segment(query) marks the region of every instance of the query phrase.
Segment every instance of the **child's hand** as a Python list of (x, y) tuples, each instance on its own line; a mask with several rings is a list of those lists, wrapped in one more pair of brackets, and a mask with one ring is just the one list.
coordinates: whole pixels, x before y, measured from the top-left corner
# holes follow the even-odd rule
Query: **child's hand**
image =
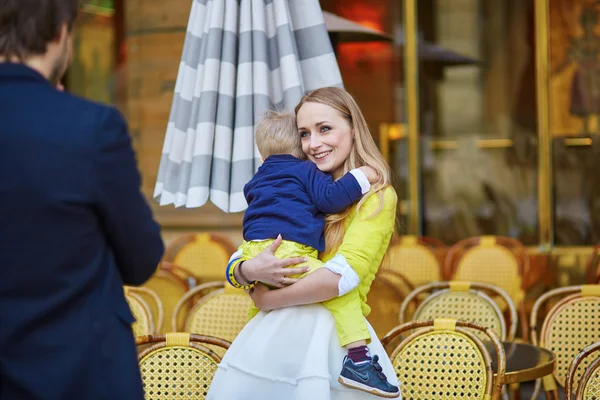
[(255, 306), (259, 309), (263, 311), (270, 311), (271, 307), (270, 309), (268, 302), (268, 296), (265, 296), (270, 292), (266, 285), (262, 284), (263, 283), (259, 283), (251, 289), (249, 294), (254, 302)]
[(369, 182), (372, 184), (376, 183), (379, 179), (379, 175), (375, 169), (369, 166), (363, 166), (359, 168), (366, 176)]

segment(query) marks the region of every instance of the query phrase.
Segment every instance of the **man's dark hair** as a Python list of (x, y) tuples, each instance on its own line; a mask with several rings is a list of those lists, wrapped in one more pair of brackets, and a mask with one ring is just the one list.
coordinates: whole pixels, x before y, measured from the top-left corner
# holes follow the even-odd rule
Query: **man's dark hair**
[(0, 57), (17, 58), (22, 61), (30, 56), (44, 54), (47, 49), (47, 44), (59, 36), (62, 25), (66, 24), (69, 31), (70, 31), (77, 17), (80, 4), (80, 0), (0, 0)]

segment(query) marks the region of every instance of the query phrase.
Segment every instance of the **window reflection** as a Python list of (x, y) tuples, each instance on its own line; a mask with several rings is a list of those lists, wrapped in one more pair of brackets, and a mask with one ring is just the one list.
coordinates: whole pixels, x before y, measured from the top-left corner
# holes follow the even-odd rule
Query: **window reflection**
[(466, 237), (489, 234), (514, 237), (526, 244), (537, 243), (537, 167), (535, 94), (532, 1), (462, 1), (442, 0), (435, 3), (436, 7), (425, 8), (419, 1), (419, 22), (424, 39), (463, 55), (479, 60), (477, 64), (467, 63), (455, 66), (442, 60), (436, 64), (420, 62), (420, 105), (422, 141), (422, 164), (424, 211), (424, 233), (451, 244)]
[(106, 103), (114, 103), (116, 99), (115, 90), (115, 67), (116, 63), (115, 50), (116, 33), (115, 26), (115, 11), (113, 1), (101, 0), (89, 0), (82, 5), (80, 16), (74, 30), (72, 64), (68, 71), (65, 87), (72, 92), (82, 96)]
[(597, 136), (599, 131), (598, 116), (600, 112), (600, 63), (597, 58), (600, 53), (600, 6), (595, 2), (579, 0), (550, 0), (550, 57), (551, 67), (550, 90), (550, 129), (553, 137), (555, 196), (555, 241), (557, 245), (581, 245), (600, 243), (600, 196), (598, 179), (600, 144)]

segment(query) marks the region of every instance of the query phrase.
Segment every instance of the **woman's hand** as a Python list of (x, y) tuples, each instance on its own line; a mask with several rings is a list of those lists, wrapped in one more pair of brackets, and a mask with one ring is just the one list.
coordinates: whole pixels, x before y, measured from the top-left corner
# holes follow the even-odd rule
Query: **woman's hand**
[(249, 281), (257, 281), (280, 288), (291, 285), (299, 280), (294, 278), (289, 278), (289, 276), (307, 272), (311, 269), (307, 267), (285, 268), (289, 266), (302, 263), (308, 260), (303, 257), (280, 259), (273, 255), (283, 240), (280, 234), (275, 241), (267, 248), (250, 260), (244, 261), (242, 266), (243, 274)]

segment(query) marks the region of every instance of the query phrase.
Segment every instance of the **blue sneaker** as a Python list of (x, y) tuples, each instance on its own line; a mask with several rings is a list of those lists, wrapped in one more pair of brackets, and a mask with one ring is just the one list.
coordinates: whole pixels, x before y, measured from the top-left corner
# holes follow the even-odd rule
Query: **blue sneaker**
[(347, 355), (344, 359), (342, 370), (338, 379), (340, 383), (346, 386), (373, 394), (381, 397), (390, 398), (396, 398), (400, 396), (399, 388), (390, 384), (387, 380), (378, 361), (379, 358), (376, 354), (370, 361), (356, 365)]

